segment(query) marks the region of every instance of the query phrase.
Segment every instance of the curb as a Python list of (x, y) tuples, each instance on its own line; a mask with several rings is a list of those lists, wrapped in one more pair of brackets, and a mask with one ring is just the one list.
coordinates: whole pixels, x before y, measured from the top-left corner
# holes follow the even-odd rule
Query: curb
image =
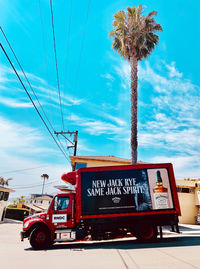
[(8, 223), (21, 224), (23, 223), (23, 221), (17, 220), (12, 219), (4, 218), (4, 221), (1, 223)]

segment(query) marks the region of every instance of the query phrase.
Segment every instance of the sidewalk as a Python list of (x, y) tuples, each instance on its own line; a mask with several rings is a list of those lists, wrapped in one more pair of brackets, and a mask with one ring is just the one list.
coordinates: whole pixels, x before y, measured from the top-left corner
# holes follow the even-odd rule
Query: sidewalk
[[(181, 234), (184, 235), (200, 235), (200, 225), (184, 224), (179, 224), (179, 229)], [(171, 227), (164, 227), (163, 230), (163, 234), (178, 234), (176, 233), (171, 231), (170, 228)]]

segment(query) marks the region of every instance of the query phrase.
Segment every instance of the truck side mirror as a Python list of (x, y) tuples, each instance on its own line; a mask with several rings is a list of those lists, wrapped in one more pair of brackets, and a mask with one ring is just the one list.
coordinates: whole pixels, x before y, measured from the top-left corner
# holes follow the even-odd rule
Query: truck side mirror
[(58, 199), (59, 198), (55, 197), (53, 207), (52, 206), (53, 211), (57, 211), (58, 205)]

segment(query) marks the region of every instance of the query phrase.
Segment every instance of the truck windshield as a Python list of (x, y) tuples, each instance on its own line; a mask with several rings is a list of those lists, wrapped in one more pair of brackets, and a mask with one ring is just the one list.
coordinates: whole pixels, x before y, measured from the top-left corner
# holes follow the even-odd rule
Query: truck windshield
[(59, 210), (63, 210), (68, 208), (69, 204), (69, 197), (57, 197), (59, 196), (55, 197), (53, 209), (56, 211)]

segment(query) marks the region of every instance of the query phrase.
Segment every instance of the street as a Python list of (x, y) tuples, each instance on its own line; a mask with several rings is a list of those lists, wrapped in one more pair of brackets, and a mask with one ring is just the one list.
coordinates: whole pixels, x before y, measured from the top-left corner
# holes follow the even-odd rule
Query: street
[(88, 241), (80, 243), (56, 244), (50, 250), (34, 251), (30, 246), (28, 240), (20, 241), (19, 233), (22, 227), (21, 223), (0, 223), (0, 258), (1, 268), (8, 269), (14, 268), (16, 269), (26, 267), (30, 269), (40, 268), (43, 266), (48, 269), (52, 268), (95, 269), (159, 269), (163, 268), (172, 269), (179, 268), (183, 269), (200, 268), (200, 229), (192, 230), (193, 229), (184, 230), (180, 235), (169, 233), (164, 235), (164, 239), (158, 239), (158, 242), (154, 243), (143, 244), (138, 242), (133, 238), (94, 242)]

